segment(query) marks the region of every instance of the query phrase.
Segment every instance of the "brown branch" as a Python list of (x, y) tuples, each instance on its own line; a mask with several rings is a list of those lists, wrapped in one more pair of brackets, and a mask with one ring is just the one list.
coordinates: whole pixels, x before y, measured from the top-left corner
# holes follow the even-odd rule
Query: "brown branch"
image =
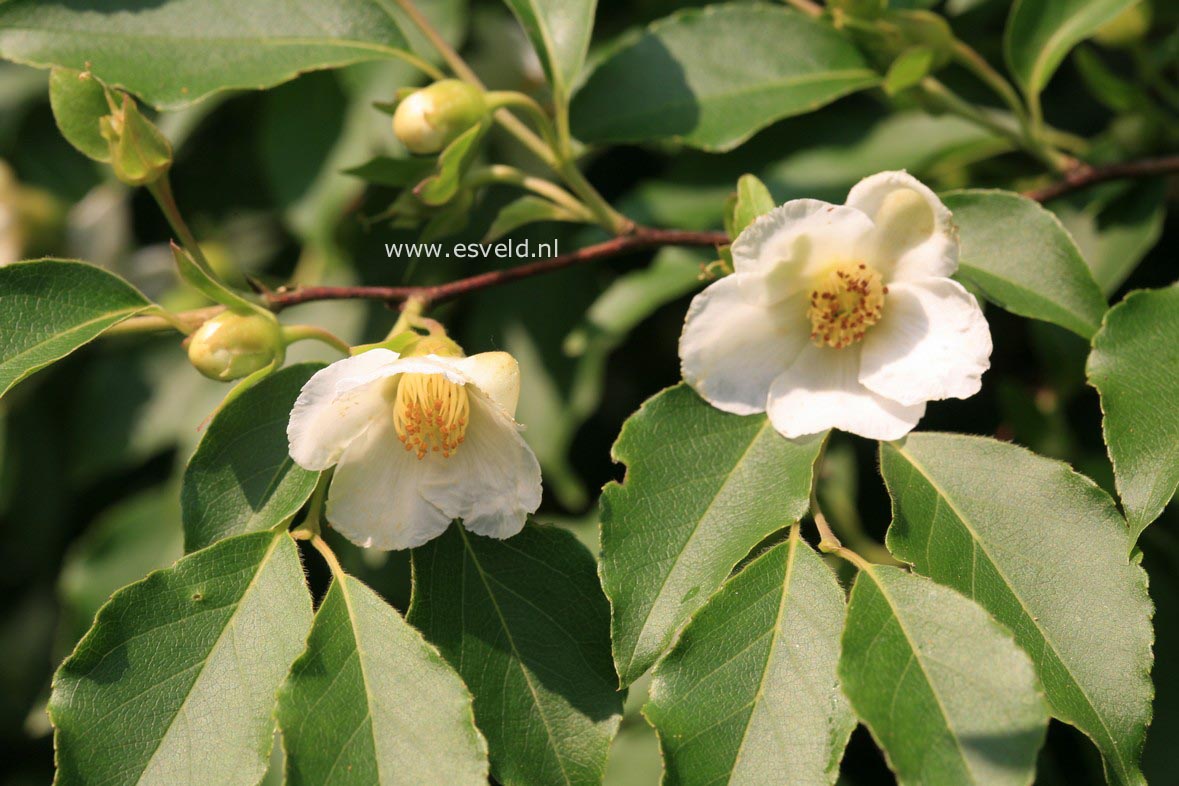
[(1040, 188), (1023, 192), (1027, 197), (1040, 202), (1046, 202), (1059, 197), (1097, 184), (1114, 180), (1142, 178), (1179, 173), (1179, 156), (1170, 156), (1160, 158), (1097, 166), (1084, 164), (1066, 173), (1060, 181)]
[(729, 238), (722, 232), (702, 232), (643, 228), (632, 233), (549, 259), (475, 275), (439, 285), (423, 286), (309, 286), (263, 293), (272, 310), (279, 311), (290, 306), (313, 301), (348, 299), (369, 299), (390, 302), (403, 302), (411, 298), (422, 300), (425, 304), (435, 304), (478, 290), (638, 250), (664, 246), (715, 246), (729, 243)]

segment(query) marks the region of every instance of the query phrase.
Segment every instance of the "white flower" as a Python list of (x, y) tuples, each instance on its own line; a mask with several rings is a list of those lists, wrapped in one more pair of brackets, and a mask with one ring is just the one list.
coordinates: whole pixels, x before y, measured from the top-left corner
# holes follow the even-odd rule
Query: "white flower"
[(514, 358), (501, 351), (466, 357), (403, 357), (386, 349), (374, 349), (332, 364), (314, 375), (303, 388), (292, 411), (288, 431), (291, 457), (302, 467), (319, 471), (335, 465), (326, 513), (330, 525), (360, 546), (387, 549), (415, 548), (442, 533), (453, 519), (460, 519), (469, 531), (496, 538), (506, 538), (521, 531), (527, 515), (538, 508), (541, 497), (541, 474), (537, 460), (520, 435), (514, 416), (519, 390), (519, 368)]
[(791, 438), (836, 428), (874, 439), (895, 440), (912, 430), (924, 413), (927, 400), (969, 397), (979, 390), (992, 348), (989, 329), (976, 299), (950, 277), (958, 268), (958, 241), (950, 213), (933, 192), (906, 172), (885, 172), (864, 179), (852, 189), (844, 206), (806, 199), (790, 201), (752, 222), (731, 245), (734, 273), (708, 286), (691, 303), (680, 342), (683, 378), (714, 407), (741, 415), (766, 412), (776, 431)]

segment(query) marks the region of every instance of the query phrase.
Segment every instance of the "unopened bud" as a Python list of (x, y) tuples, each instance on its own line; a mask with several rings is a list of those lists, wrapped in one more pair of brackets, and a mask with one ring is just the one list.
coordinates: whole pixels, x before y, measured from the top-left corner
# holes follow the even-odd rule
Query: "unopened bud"
[(238, 379), (262, 369), (285, 356), (285, 345), (278, 322), (273, 317), (263, 314), (244, 314), (226, 312), (205, 322), (189, 339), (188, 354), (191, 364), (206, 377), (222, 381)]
[(100, 133), (110, 146), (110, 162), (118, 179), (129, 185), (142, 185), (154, 183), (170, 168), (172, 161), (172, 149), (168, 140), (157, 127), (140, 112), (134, 100), (128, 95), (124, 95), (122, 106), (99, 120)]
[(423, 357), (429, 355), (435, 355), (441, 357), (464, 357), (465, 353), (457, 343), (445, 335), (435, 334), (421, 337), (405, 348), (401, 354), (405, 357)]
[(432, 154), (440, 152), (464, 132), (481, 121), (489, 109), (480, 88), (458, 80), (449, 79), (439, 81), (408, 96), (396, 107), (392, 122), (394, 134), (409, 151), (416, 154)]

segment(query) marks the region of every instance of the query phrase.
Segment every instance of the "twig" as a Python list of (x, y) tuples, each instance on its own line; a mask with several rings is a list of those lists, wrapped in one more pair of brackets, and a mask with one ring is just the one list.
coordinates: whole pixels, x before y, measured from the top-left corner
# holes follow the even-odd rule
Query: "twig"
[(1097, 166), (1083, 165), (1064, 173), (1062, 179), (1055, 183), (1036, 189), (1025, 191), (1023, 195), (1040, 202), (1046, 202), (1064, 195), (1101, 183), (1113, 180), (1142, 178), (1179, 173), (1179, 155), (1159, 158)]
[(274, 291), (265, 295), (268, 305), (275, 311), (306, 302), (345, 299), (370, 299), (398, 303), (415, 297), (427, 304), (434, 304), (479, 290), (637, 250), (662, 246), (715, 246), (729, 242), (725, 233), (653, 229), (640, 229), (631, 234), (615, 238), (546, 260), (480, 274), (438, 285), (386, 287), (382, 286), (316, 286)]

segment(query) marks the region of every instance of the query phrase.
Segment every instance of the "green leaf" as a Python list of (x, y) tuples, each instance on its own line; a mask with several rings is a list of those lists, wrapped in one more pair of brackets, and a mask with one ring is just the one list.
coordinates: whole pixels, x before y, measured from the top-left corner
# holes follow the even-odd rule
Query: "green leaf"
[(1097, 329), (1107, 306), (1103, 296), (1073, 240), (1055, 216), (1035, 202), (1015, 193), (996, 190), (964, 190), (947, 193), (943, 198), (960, 230), (961, 253), (959, 277), (979, 289), (989, 301), (1015, 314), (1054, 323), (1089, 339)]
[(431, 206), (441, 206), (451, 201), (459, 191), (463, 177), (479, 150), (479, 143), (488, 128), (487, 122), (483, 122), (472, 127), (462, 134), (443, 150), (437, 159), (435, 173), (422, 181), (414, 188), (414, 194), (425, 204)]
[(1164, 289), (1134, 291), (1108, 313), (1100, 331), (1093, 337), (1093, 348), (1085, 368), (1090, 384), (1100, 392), (1105, 442), (1113, 465), (1118, 493), (1126, 513), (1133, 542), (1142, 530), (1159, 516), (1179, 486), (1179, 372), (1179, 285)]
[(572, 213), (569, 209), (537, 196), (527, 195), (515, 200), (500, 210), (482, 241), (486, 243), (492, 242), (528, 224), (544, 221), (567, 222), (581, 222), (583, 218)]
[(732, 202), (731, 211), (726, 211), (726, 231), (730, 238), (735, 238), (750, 224), (757, 218), (773, 210), (775, 206), (774, 199), (765, 184), (753, 174), (745, 174), (738, 179), (735, 197)]
[(286, 430), (290, 412), (303, 385), (323, 365), (308, 363), (286, 367), (254, 385), (221, 409), (213, 419), (186, 468), (181, 493), (186, 551), (195, 551), (232, 535), (269, 529), (298, 512), (313, 490), (320, 473), (299, 468), (289, 456)]
[(0, 396), (34, 372), (70, 354), (116, 324), (153, 306), (146, 298), (129, 284), (111, 273), (83, 262), (49, 259), (12, 264), (0, 269)]
[(99, 131), (99, 119), (112, 113), (107, 100), (105, 87), (88, 73), (84, 77), (82, 71), (56, 67), (51, 70), (49, 82), (49, 99), (56, 123), (64, 138), (83, 154), (97, 161), (106, 162), (111, 160), (110, 145)]
[(888, 95), (895, 95), (917, 84), (931, 72), (934, 64), (934, 50), (926, 46), (919, 46), (907, 50), (899, 55), (890, 66), (885, 76), (882, 87)]
[(625, 482), (608, 484), (601, 497), (601, 572), (604, 590), (612, 605), (612, 638), (615, 661), (623, 686), (635, 681), (669, 647), (677, 630), (701, 607), (728, 576), (733, 567), (764, 537), (798, 520), (807, 511), (813, 469), (823, 438), (792, 441), (779, 436), (764, 415), (738, 416), (716, 410), (683, 383), (651, 398), (625, 423), (613, 451), (614, 459), (627, 465)]
[(56, 728), (57, 783), (164, 784), (255, 784), (265, 772), (273, 738), (275, 693), (304, 644), (311, 621), (311, 605), (296, 547), (287, 533), (254, 533), (229, 540), (195, 554), (116, 593), (98, 615), (95, 625), (56, 673), (48, 711)]
[(229, 310), (239, 314), (262, 314), (265, 318), (273, 320), (273, 313), (246, 299), (219, 280), (213, 271), (207, 269), (190, 255), (186, 249), (172, 242), (171, 246), (172, 254), (181, 278), (188, 284), (214, 302), (225, 305)]
[(1032, 656), (1054, 716), (1078, 727), (1093, 739), (1105, 758), (1108, 780), (1121, 784), (1141, 784), (1138, 762), (1150, 716), (1151, 610), (1143, 569), (1128, 561), (1129, 541), (1124, 523), (1107, 494), (1062, 463), (1040, 457), (1016, 446), (979, 437), (919, 432), (880, 448), (882, 473), (893, 499), (893, 522), (886, 537), (890, 551), (922, 573), (973, 598), (1015, 633), (1016, 641)]
[(844, 593), (820, 557), (801, 540), (796, 527), (788, 541), (764, 553), (731, 579), (686, 627), (675, 648), (656, 667), (644, 713), (659, 732), (664, 755), (667, 784), (747, 783), (770, 784), (835, 783), (843, 751), (856, 721), (838, 686), (836, 674), (844, 614)]
[(591, 37), (597, 0), (504, 0), (516, 16), (540, 58), (557, 106), (563, 106), (567, 100), (583, 66)]
[(1026, 94), (1035, 97), (1042, 91), (1071, 48), (1092, 35), (1100, 27), (1139, 0), (1016, 0), (1007, 21), (1004, 40), (1005, 55), (1010, 68)]
[(252, 0), (247, 7), (234, 0), (129, 0), (113, 5), (43, 3), (36, 0), (13, 0), (0, 4), (0, 57), (39, 67), (56, 66), (89, 71), (108, 85), (122, 87), (158, 108), (178, 108), (225, 89), (264, 89), (296, 77), (301, 72), (396, 56), (410, 47), (403, 18), (394, 16), (379, 0), (339, 0), (329, 3), (303, 3), (294, 7), (285, 0)]
[(1045, 737), (1048, 717), (1031, 662), (1005, 629), (967, 598), (928, 580), (888, 566), (868, 566), (859, 572), (850, 595), (839, 672), (847, 697), (884, 752), (900, 784), (942, 785), (1019, 786), (1032, 782), (1037, 752)]
[(337, 573), (316, 614), (306, 651), (296, 662), (280, 695), (278, 717), (286, 754), (286, 784), (338, 784), (486, 784), (488, 769), (486, 744), (475, 726), (471, 695), (458, 676), (431, 645), (373, 590), (354, 577)]
[(850, 42), (829, 26), (790, 9), (767, 5), (728, 4), (679, 12), (650, 26), (635, 42), (614, 53), (594, 70), (572, 104), (572, 125), (577, 136), (585, 142), (634, 142), (673, 138), (696, 148), (721, 151), (731, 149), (777, 120), (816, 109), (844, 95), (878, 84), (880, 79)]
[(607, 606), (599, 587), (593, 558), (571, 532), (530, 524), (518, 535), (502, 541), (471, 534), (455, 523), (444, 535), (413, 551), (414, 590), (408, 618), (457, 670), (473, 693), (476, 722), (489, 743), (492, 777), (505, 786), (545, 783), (594, 784), (602, 781), (608, 749), (620, 722), (622, 701), (609, 655)]
[(434, 161), (429, 158), (413, 158), (405, 159), (379, 156), (361, 165), (343, 170), (344, 174), (353, 175), (373, 184), (398, 188), (414, 186), (431, 173), (434, 167)]

